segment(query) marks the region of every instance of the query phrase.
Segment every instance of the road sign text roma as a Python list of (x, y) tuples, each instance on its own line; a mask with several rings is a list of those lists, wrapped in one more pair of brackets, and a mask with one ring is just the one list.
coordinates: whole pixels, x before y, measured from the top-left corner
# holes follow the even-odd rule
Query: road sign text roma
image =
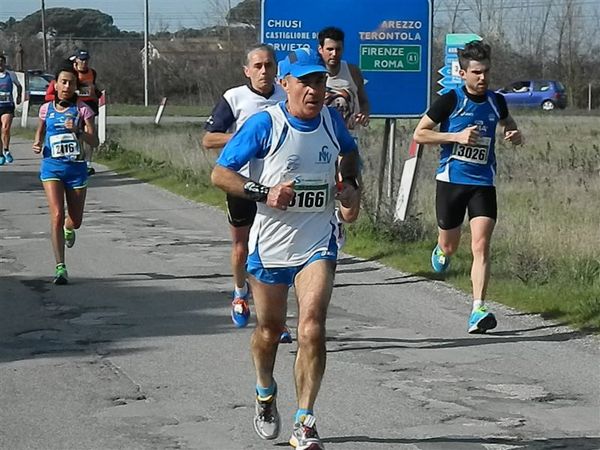
[(360, 45), (360, 59), (359, 66), (362, 71), (403, 71), (421, 71), (421, 45), (375, 45), (371, 44), (365, 45)]

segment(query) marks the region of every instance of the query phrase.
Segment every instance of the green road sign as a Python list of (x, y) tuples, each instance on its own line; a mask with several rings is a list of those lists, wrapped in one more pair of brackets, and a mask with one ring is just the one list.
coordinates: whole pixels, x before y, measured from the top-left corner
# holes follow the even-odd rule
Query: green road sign
[(421, 45), (370, 45), (360, 45), (359, 63), (359, 67), (362, 71), (397, 72), (417, 72), (421, 70)]

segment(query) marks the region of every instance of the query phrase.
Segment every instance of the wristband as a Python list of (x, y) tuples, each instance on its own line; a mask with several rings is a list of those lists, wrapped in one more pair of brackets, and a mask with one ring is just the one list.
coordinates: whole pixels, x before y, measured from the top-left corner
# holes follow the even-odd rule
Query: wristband
[(244, 191), (249, 200), (257, 202), (266, 202), (269, 191), (269, 187), (263, 185), (259, 183), (252, 181), (248, 181), (244, 186)]

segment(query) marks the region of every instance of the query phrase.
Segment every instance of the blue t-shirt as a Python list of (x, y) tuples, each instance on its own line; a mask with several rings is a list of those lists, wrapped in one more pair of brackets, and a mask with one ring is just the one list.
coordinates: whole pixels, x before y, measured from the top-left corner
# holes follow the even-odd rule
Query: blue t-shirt
[[(271, 139), (272, 121), (269, 112), (259, 112), (250, 117), (226, 144), (217, 160), (217, 164), (237, 172), (248, 162), (253, 158), (264, 158), (271, 147)], [(347, 154), (357, 150), (356, 142), (349, 132), (339, 112), (333, 108), (327, 107), (331, 115), (334, 133), (340, 145), (340, 154)], [(316, 130), (321, 123), (321, 114), (312, 120), (303, 120), (290, 115), (285, 106), (285, 102), (281, 102), (277, 105), (282, 109), (291, 126), (300, 131), (307, 132)]]

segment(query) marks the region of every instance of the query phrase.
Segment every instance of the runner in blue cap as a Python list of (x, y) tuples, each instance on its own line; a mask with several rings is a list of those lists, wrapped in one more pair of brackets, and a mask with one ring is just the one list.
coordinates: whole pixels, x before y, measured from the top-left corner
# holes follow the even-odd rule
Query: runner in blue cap
[[(325, 323), (332, 290), (338, 250), (335, 237), (335, 199), (341, 202), (340, 208), (345, 220), (352, 221), (357, 218), (360, 205), (360, 193), (358, 183), (358, 150), (339, 113), (332, 108), (324, 106), (327, 70), (316, 52), (302, 48), (290, 53), (279, 65), (280, 82), (287, 95), (287, 100), (251, 116), (223, 149), (212, 175), (213, 183), (230, 194), (257, 201), (257, 214), (250, 233), (247, 269), (254, 298), (257, 322), (252, 338), (251, 347), (257, 378), (254, 429), (262, 439), (275, 439), (280, 433), (280, 419), (276, 403), (278, 389), (273, 374), (281, 327), (285, 324), (289, 286), (294, 286), (298, 305), (298, 328), (296, 361), (294, 367), (297, 407), (290, 444), (300, 450), (318, 450), (324, 447), (317, 431), (313, 409), (325, 369), (326, 351)], [(341, 190), (336, 189), (336, 164), (338, 157), (341, 176), (343, 180)], [(248, 162), (250, 175), (244, 177), (238, 171)]]

